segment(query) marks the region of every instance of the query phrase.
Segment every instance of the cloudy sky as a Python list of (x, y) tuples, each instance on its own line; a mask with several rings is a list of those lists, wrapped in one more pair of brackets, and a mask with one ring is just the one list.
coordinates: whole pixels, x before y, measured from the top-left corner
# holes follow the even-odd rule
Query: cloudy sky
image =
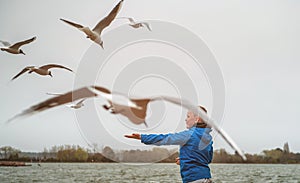
[[(292, 0), (282, 1), (212, 1), (152, 0), (125, 0), (119, 16), (129, 16), (139, 20), (167, 22), (183, 27), (197, 36), (204, 42), (215, 59), (224, 80), (225, 108), (218, 122), (245, 152), (258, 153), (265, 149), (282, 147), (285, 142), (289, 143), (291, 151), (300, 152), (299, 118), (298, 113), (300, 106), (300, 88), (298, 83), (300, 78), (299, 23), (300, 2)], [(116, 122), (112, 123), (118, 116), (111, 116), (101, 109), (101, 101), (88, 100), (85, 107), (78, 112), (62, 106), (25, 118), (20, 119), (9, 125), (4, 125), (5, 121), (29, 107), (50, 97), (45, 92), (62, 93), (77, 87), (76, 80), (84, 70), (82, 62), (98, 55), (88, 54), (94, 50), (101, 55), (107, 51), (92, 43), (80, 31), (58, 20), (64, 18), (92, 27), (116, 5), (119, 1), (104, 1), (74, 2), (70, 0), (58, 1), (33, 1), (2, 0), (0, 8), (0, 40), (13, 43), (36, 36), (36, 41), (22, 48), (26, 55), (16, 55), (0, 52), (0, 67), (1, 71), (0, 84), (1, 91), (0, 146), (8, 145), (26, 151), (42, 151), (44, 147), (66, 144), (76, 144), (84, 146), (89, 142), (116, 147), (120, 142), (125, 147), (140, 146), (131, 140), (122, 138), (123, 134), (135, 131), (150, 133), (167, 133), (184, 129), (183, 114), (171, 113), (179, 109), (168, 108), (168, 113), (163, 118), (167, 121), (175, 118), (183, 120), (173, 126), (166, 122), (160, 123), (148, 131), (143, 127), (126, 126)], [(145, 56), (139, 51), (138, 60), (144, 63), (165, 63), (176, 60), (174, 55), (184, 59), (185, 57), (172, 48), (155, 43), (133, 45), (114, 54), (106, 66), (108, 71), (115, 77), (130, 71), (130, 62), (119, 64), (114, 61), (126, 58), (133, 60), (138, 58), (131, 57), (142, 47), (153, 52)], [(140, 94), (178, 94), (167, 77), (147, 77), (133, 79), (133, 90)], [(39, 66), (50, 63), (58, 63), (73, 69), (75, 74), (62, 70), (53, 70), (53, 78), (26, 74), (10, 83), (11, 78), (26, 66), (33, 65)], [(213, 101), (216, 100), (210, 90), (210, 85), (205, 79), (205, 70), (196, 77), (187, 61), (185, 66), (179, 65), (187, 72), (191, 73), (190, 78), (198, 77), (204, 84), (196, 89), (205, 91), (198, 99), (198, 103), (203, 103), (210, 110), (214, 110)], [(87, 122), (83, 125), (84, 118), (90, 122), (89, 113), (91, 108), (95, 108), (109, 122), (99, 125)], [(125, 24), (125, 20), (117, 20), (103, 32), (104, 46), (109, 47), (109, 39), (104, 37)], [(231, 149), (219, 136), (215, 136), (215, 149), (225, 148), (232, 153)], [(108, 81), (95, 80), (95, 84), (110, 86)], [(147, 30), (136, 30), (146, 36), (152, 33)], [(166, 52), (158, 56), (155, 47)], [(190, 96), (180, 96), (188, 100)], [(152, 31), (155, 35), (155, 25)], [(149, 83), (153, 84), (151, 89)], [(88, 85), (93, 83), (83, 83)]]

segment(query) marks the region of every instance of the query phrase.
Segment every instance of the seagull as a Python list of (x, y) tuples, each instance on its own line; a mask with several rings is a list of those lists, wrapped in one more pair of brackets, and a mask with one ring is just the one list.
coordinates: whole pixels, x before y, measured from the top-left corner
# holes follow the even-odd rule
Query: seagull
[(204, 122), (216, 130), (229, 145), (245, 160), (247, 159), (243, 152), (226, 132), (220, 127), (217, 124), (214, 120), (207, 115), (205, 111), (197, 106), (190, 103), (189, 101), (178, 98), (166, 96), (159, 96), (144, 98), (126, 98), (125, 94), (115, 93), (111, 94), (110, 90), (100, 86), (88, 86), (72, 91), (68, 92), (64, 94), (53, 97), (30, 107), (7, 121), (8, 123), (19, 117), (30, 115), (39, 112), (46, 110), (68, 103), (81, 99), (100, 96), (103, 97), (109, 101), (110, 105), (102, 105), (105, 109), (110, 111), (113, 114), (120, 114), (125, 116), (135, 124), (139, 124), (144, 123), (145, 125), (146, 112), (148, 104), (152, 101), (159, 100), (163, 100), (183, 107), (198, 114)]
[(122, 5), (122, 2), (125, 0), (121, 0), (111, 11), (108, 15), (101, 20), (91, 31), (90, 28), (70, 21), (62, 18), (59, 19), (66, 23), (79, 29), (79, 30), (84, 32), (87, 36), (87, 38), (89, 38), (93, 41), (98, 44), (104, 49), (103, 44), (103, 42), (101, 38), (101, 32), (107, 27), (108, 27), (115, 18), (120, 10)]
[(22, 49), (20, 49), (21, 46), (27, 44), (31, 43), (32, 42), (37, 38), (35, 37), (32, 38), (24, 41), (23, 41), (15, 43), (16, 44), (11, 45), (9, 42), (3, 41), (0, 40), (1, 43), (5, 46), (7, 47), (2, 47), (1, 49), (2, 51), (6, 51), (13, 54), (21, 54), (25, 55), (25, 54)]
[[(139, 124), (143, 123), (147, 126), (146, 121), (145, 123), (146, 113), (148, 105), (151, 101), (162, 100), (172, 103), (176, 105), (179, 105), (198, 114), (204, 121), (207, 124), (216, 130), (216, 132), (220, 134), (225, 141), (241, 156), (243, 160), (248, 160), (243, 152), (237, 145), (234, 141), (223, 129), (219, 127), (215, 121), (211, 118), (209, 118), (205, 111), (197, 106), (192, 104), (188, 101), (183, 99), (173, 97), (165, 96), (154, 96), (156, 97), (144, 98), (134, 99), (130, 99), (131, 102), (135, 104), (135, 107), (134, 107), (123, 105), (114, 104), (113, 102), (110, 102), (111, 106), (104, 105), (103, 107), (107, 110), (114, 114), (121, 114), (125, 116), (131, 121), (135, 124)], [(107, 98), (112, 94), (106, 94)], [(105, 97), (104, 94), (103, 97)]]
[(49, 65), (44, 65), (40, 67), (30, 66), (25, 67), (25, 68), (12, 78), (11, 81), (15, 79), (24, 73), (28, 71), (29, 74), (33, 72), (34, 72), (40, 75), (51, 75), (49, 76), (53, 77), (51, 71), (49, 71), (49, 69), (54, 68), (60, 68), (65, 69), (69, 71), (73, 72), (72, 70), (68, 68), (61, 65), (55, 64), (47, 64)]
[(145, 22), (136, 22), (133, 18), (129, 17), (119, 17), (116, 19), (128, 19), (130, 22), (129, 26), (133, 27), (134, 28), (139, 28), (143, 27), (147, 26), (146, 27), (149, 31), (153, 31), (152, 30), (149, 23)]

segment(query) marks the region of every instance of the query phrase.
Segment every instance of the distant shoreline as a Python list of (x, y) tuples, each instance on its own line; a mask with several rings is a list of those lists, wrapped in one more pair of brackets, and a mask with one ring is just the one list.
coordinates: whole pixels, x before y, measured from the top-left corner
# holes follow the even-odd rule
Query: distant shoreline
[(24, 166), (33, 166), (30, 164), (26, 164), (25, 162), (11, 161), (0, 161), (0, 166), (11, 166), (15, 167)]
[[(150, 150), (120, 150), (116, 151), (108, 146), (102, 148), (101, 152), (97, 152), (96, 149), (86, 149), (82, 147), (74, 145), (66, 145), (62, 146), (55, 146), (50, 149), (45, 148), (44, 152), (22, 152), (22, 151), (9, 146), (0, 147), (0, 162), (8, 161), (15, 162), (40, 163), (42, 162), (73, 163), (80, 162), (85, 163), (111, 163), (115, 162), (128, 163), (174, 163), (176, 158), (179, 157), (178, 149), (171, 150), (164, 148), (154, 147)], [(244, 161), (238, 154), (230, 154), (224, 149), (220, 149), (214, 150), (212, 163), (237, 164), (300, 164), (300, 153), (289, 152), (288, 144), (285, 144), (283, 149), (278, 148), (269, 150), (264, 150), (259, 154), (245, 154), (248, 160)], [(25, 166), (22, 164), (18, 164), (10, 163), (3, 163), (0, 166)]]

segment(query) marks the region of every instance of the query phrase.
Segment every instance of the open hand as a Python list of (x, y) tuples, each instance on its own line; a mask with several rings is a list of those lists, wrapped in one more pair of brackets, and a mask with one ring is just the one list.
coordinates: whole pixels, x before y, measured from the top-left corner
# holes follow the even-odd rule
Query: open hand
[(124, 135), (125, 137), (130, 138), (136, 139), (140, 140), (141, 139), (141, 135), (136, 133), (132, 133), (131, 135)]

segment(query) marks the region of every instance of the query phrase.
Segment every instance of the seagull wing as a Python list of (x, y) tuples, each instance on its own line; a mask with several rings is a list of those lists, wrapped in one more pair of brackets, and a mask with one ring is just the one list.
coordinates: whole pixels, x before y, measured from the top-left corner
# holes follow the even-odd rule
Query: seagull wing
[(90, 37), (94, 34), (93, 33), (89, 28), (90, 27), (85, 27), (79, 24), (72, 22), (71, 21), (60, 18), (61, 21), (63, 21), (68, 24), (75, 27), (76, 28), (77, 28), (81, 31), (85, 33), (88, 37)]
[(64, 66), (56, 64), (47, 64), (49, 65), (45, 65), (38, 68), (42, 69), (47, 70), (51, 68), (60, 68), (65, 69), (71, 72), (74, 72), (72, 70)]
[(144, 124), (147, 128), (148, 126), (145, 120), (146, 116), (146, 111), (148, 110), (143, 109), (139, 109), (132, 107), (130, 107), (126, 105), (121, 105), (114, 103), (112, 103), (113, 109), (113, 114), (120, 114), (128, 118), (132, 123), (137, 125), (142, 124)]
[(16, 75), (11, 79), (11, 81), (15, 79), (24, 73), (28, 71), (33, 68), (35, 67), (33, 66), (29, 66), (27, 67), (26, 67)]
[(85, 27), (81, 25), (76, 23), (72, 22), (71, 21), (60, 18), (60, 20), (66, 23), (79, 29), (81, 29)]
[[(148, 127), (147, 123), (145, 122), (147, 107), (146, 107), (148, 103), (151, 100), (146, 100), (148, 99), (144, 100), (135, 100), (137, 101), (131, 100), (131, 102), (135, 103), (139, 106), (142, 108), (133, 107), (129, 105), (124, 104), (120, 104), (119, 101), (113, 102), (110, 100), (108, 100), (110, 104), (110, 106), (105, 106), (107, 105), (102, 106), (105, 107), (103, 108), (109, 111), (113, 114), (120, 114), (128, 118), (132, 123), (137, 125), (141, 124), (145, 124), (146, 127)], [(146, 106), (143, 108), (140, 106)]]
[(9, 47), (16, 49), (20, 49), (18, 48), (25, 44), (27, 44), (33, 42), (36, 38), (37, 37), (33, 37), (33, 38), (23, 41), (16, 43), (13, 45)]
[(1, 41), (0, 39), (0, 41), (3, 45), (7, 47), (11, 46), (11, 44), (10, 43), (6, 41)]
[(72, 91), (66, 93), (58, 96), (53, 97), (37, 104), (32, 106), (21, 113), (8, 120), (7, 123), (12, 121), (17, 118), (20, 117), (31, 115), (38, 112), (41, 112), (48, 109), (55, 107), (72, 102), (80, 99), (94, 97), (98, 95), (94, 93), (94, 92), (90, 90), (90, 88), (94, 88), (97, 90), (108, 92), (111, 92), (107, 89), (99, 86), (92, 86), (88, 87), (85, 87)]
[(104, 28), (105, 28), (110, 25), (113, 20), (114, 20), (121, 8), (123, 1), (124, 0), (121, 0), (111, 11), (108, 15), (99, 22), (93, 29), (93, 31), (97, 32), (100, 36)]
[[(131, 99), (132, 102), (136, 104), (136, 105), (141, 108), (130, 108), (130, 113), (131, 115), (127, 118), (129, 119), (136, 124), (139, 124), (144, 123), (148, 128), (148, 126), (145, 120), (146, 118), (147, 107), (149, 102), (152, 100), (148, 99)], [(132, 115), (133, 114), (135, 115)]]
[(140, 124), (144, 123), (147, 127), (147, 124), (145, 123), (146, 111), (143, 107), (146, 106), (149, 101), (150, 100), (131, 100), (123, 94), (115, 92), (113, 93), (102, 91), (101, 90), (95, 91), (93, 88), (92, 91), (93, 91), (104, 98), (109, 102), (109, 106), (107, 105), (103, 105), (104, 109), (109, 111), (113, 114), (120, 114), (127, 117), (132, 123), (136, 124)]

